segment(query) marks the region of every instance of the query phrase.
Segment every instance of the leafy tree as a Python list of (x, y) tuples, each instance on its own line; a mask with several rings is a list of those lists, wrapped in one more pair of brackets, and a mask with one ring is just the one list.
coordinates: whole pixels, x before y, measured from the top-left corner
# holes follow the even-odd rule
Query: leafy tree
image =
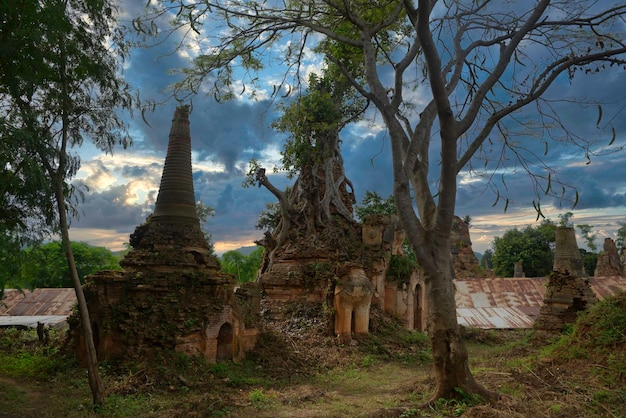
[(259, 215), (255, 228), (266, 231), (274, 231), (279, 224), (280, 216), (280, 204), (273, 202), (269, 202), (265, 204), (266, 209), (262, 211)]
[(559, 221), (559, 226), (566, 227), (572, 227), (573, 225), (572, 219), (573, 217), (573, 213), (571, 212), (566, 212), (566, 213), (558, 215)]
[(37, 138), (33, 136), (16, 111), (18, 103), (9, 99), (16, 96), (23, 100), (28, 98), (29, 87), (22, 88), (23, 82), (31, 82), (43, 72), (42, 64), (43, 56), (37, 45), (38, 38), (44, 37), (46, 21), (39, 25), (41, 17), (40, 5), (36, 2), (22, 2), (11, 4), (3, 1), (0, 5), (0, 42), (3, 46), (0, 50), (0, 133), (0, 145), (0, 233), (18, 233), (22, 235), (35, 233), (38, 237), (45, 236), (51, 232), (50, 225), (55, 217), (54, 208), (41, 203), (53, 200), (53, 193), (39, 155), (35, 150), (37, 143)]
[(98, 372), (96, 355), (88, 312), (70, 242), (68, 217), (76, 212), (75, 201), (80, 195), (69, 182), (79, 168), (79, 158), (71, 152), (73, 147), (79, 147), (85, 138), (90, 138), (101, 150), (110, 151), (116, 143), (128, 144), (124, 123), (116, 111), (121, 107), (130, 108), (133, 103), (128, 86), (118, 75), (119, 60), (124, 54), (122, 33), (117, 29), (114, 4), (109, 0), (44, 0), (35, 2), (0, 2), (0, 14), (3, 23), (0, 29), (0, 37), (3, 41), (3, 54), (0, 59), (1, 73), (0, 102), (3, 106), (2, 129), (9, 139), (10, 146), (2, 147), (2, 170), (9, 169), (16, 172), (15, 176), (8, 175), (10, 182), (8, 202), (18, 202), (16, 213), (35, 214), (35, 219), (42, 219), (50, 228), (59, 232), (78, 300), (82, 331), (88, 355), (88, 375), (94, 406), (101, 405), (104, 395), (104, 389)]
[(490, 270), (493, 269), (493, 252), (491, 249), (487, 249), (483, 254), (482, 258), (480, 263), (482, 267)]
[(586, 224), (580, 224), (575, 227), (579, 229), (582, 236), (585, 241), (588, 248), (593, 252), (597, 252), (597, 247), (595, 241), (598, 235), (597, 233), (592, 233), (593, 226)]
[(374, 214), (380, 214), (389, 216), (397, 214), (393, 195), (391, 195), (386, 199), (384, 199), (375, 192), (366, 191), (360, 205), (355, 206), (355, 212), (359, 219), (363, 220), (368, 216)]
[(259, 246), (252, 252), (246, 256), (235, 250), (229, 251), (224, 253), (221, 258), (221, 266), (224, 271), (235, 276), (239, 283), (244, 283), (256, 281), (258, 271), (263, 257), (264, 247)]
[(0, 264), (2, 267), (0, 270), (0, 304), (3, 297), (4, 290), (7, 286), (20, 288), (16, 280), (20, 275), (20, 268), (24, 254), (21, 248), (21, 244), (19, 239), (15, 234), (9, 233), (0, 234)]
[(598, 254), (594, 252), (590, 252), (583, 249), (579, 249), (583, 265), (585, 271), (588, 276), (592, 276), (595, 274), (595, 270), (597, 266)]
[(494, 251), (492, 259), (495, 274), (500, 277), (513, 277), (514, 271), (514, 263), (521, 262), (525, 275), (529, 277), (539, 277), (546, 276), (552, 270), (553, 260), (553, 254), (551, 248), (551, 242), (554, 242), (554, 238), (550, 242), (539, 228), (534, 228), (530, 225), (520, 231), (516, 228), (508, 231), (501, 237), (495, 237), (493, 245)]
[(557, 225), (553, 221), (548, 218), (543, 220), (537, 228), (537, 232), (541, 237), (544, 241), (548, 242), (552, 251), (554, 251), (555, 247), (556, 239), (556, 231)]
[[(19, 284), (22, 287), (31, 289), (38, 288), (54, 288), (73, 287), (73, 282), (67, 267), (67, 262), (61, 242), (57, 241), (25, 249), (23, 259)], [(71, 245), (75, 260), (76, 267), (80, 280), (84, 285), (85, 277), (98, 271), (111, 269), (115, 270), (120, 268), (118, 258), (107, 248), (91, 246), (81, 242), (72, 242)]]
[[(372, 103), (383, 119), (391, 145), (394, 180), (394, 197), (398, 213), (425, 276), (430, 336), (435, 367), (436, 388), (431, 400), (477, 394), (489, 399), (497, 396), (477, 383), (470, 373), (466, 349), (458, 331), (450, 250), (450, 237), (456, 202), (457, 178), (461, 170), (475, 171), (478, 158), (486, 160), (487, 169), (501, 170), (509, 161), (527, 171), (538, 195), (563, 197), (557, 172), (542, 161), (541, 154), (529, 149), (534, 140), (548, 152), (552, 137), (582, 147), (586, 158), (593, 156), (592, 142), (573, 133), (559, 116), (558, 107), (543, 95), (558, 80), (578, 78), (612, 65), (624, 65), (626, 48), (622, 19), (626, 13), (624, 2), (565, 1), (509, 2), (469, 1), (439, 2), (431, 0), (327, 2), (283, 2), (258, 4), (247, 0), (205, 0), (191, 4), (182, 0), (155, 3), (154, 14), (135, 21), (137, 30), (150, 31), (152, 20), (170, 11), (177, 16), (174, 30), (190, 25), (196, 36), (202, 27), (208, 37), (195, 36), (201, 44), (192, 67), (183, 70), (184, 80), (178, 85), (192, 94), (205, 88), (217, 97), (233, 97), (236, 79), (252, 89), (259, 84), (258, 72), (274, 50), (285, 68), (285, 80), (293, 76), (293, 85), (300, 85), (303, 56), (311, 51), (322, 54), (361, 96)], [(532, 117), (540, 119), (537, 137), (530, 136)], [(492, 183), (499, 200), (508, 205), (508, 198)], [(518, 127), (523, 127), (523, 141), (515, 138)], [(532, 203), (541, 217), (539, 197)], [(490, 155), (497, 155), (498, 162), (491, 164)]]
[(215, 210), (212, 206), (204, 204), (201, 200), (196, 203), (196, 211), (200, 224), (201, 225), (205, 225), (205, 228), (202, 230), (203, 234), (209, 245), (209, 249), (211, 254), (215, 254), (214, 245), (212, 241), (212, 234), (206, 228), (206, 224), (208, 223), (209, 219), (215, 217)]

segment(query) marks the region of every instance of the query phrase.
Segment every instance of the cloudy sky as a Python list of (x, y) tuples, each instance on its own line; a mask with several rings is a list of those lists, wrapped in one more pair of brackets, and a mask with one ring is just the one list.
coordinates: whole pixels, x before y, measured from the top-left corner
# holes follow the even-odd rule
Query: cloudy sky
[[(194, 186), (197, 199), (215, 208), (216, 215), (207, 225), (218, 253), (250, 245), (263, 234), (253, 226), (266, 203), (276, 201), (266, 189), (242, 187), (249, 159), (256, 158), (269, 170), (280, 165), (280, 149), (286, 137), (268, 127), (276, 114), (262, 89), (256, 101), (245, 95), (230, 102), (219, 103), (202, 94), (193, 98), (190, 118), (193, 154)], [(87, 145), (79, 149), (83, 165), (75, 180), (89, 187), (79, 218), (72, 221), (71, 238), (116, 250), (121, 250), (136, 226), (152, 211), (159, 185), (173, 113), (177, 103), (171, 100), (146, 114), (147, 123), (138, 115), (128, 121), (134, 144), (128, 150), (116, 149), (112, 155), (106, 155)], [(591, 224), (599, 235), (598, 244), (606, 237), (614, 238), (619, 222), (626, 221), (626, 166), (623, 152), (592, 158), (590, 164), (581, 149), (552, 143), (544, 160), (557, 170), (560, 181), (578, 188), (579, 203), (573, 211), (569, 201), (560, 202), (543, 196), (541, 202), (543, 213), (556, 222), (560, 213), (572, 211), (574, 224)], [(459, 178), (457, 215), (472, 217), (470, 233), (475, 251), (482, 252), (491, 246), (493, 239), (511, 228), (537, 224), (532, 202), (537, 199), (532, 183), (524, 171), (511, 160), (506, 171), (496, 171), (497, 182), (505, 172), (505, 185), (500, 184), (500, 190), (510, 198), (506, 213), (503, 198), (493, 207), (497, 198), (484, 177), (464, 171)], [(589, 103), (598, 100), (606, 102), (600, 127), (596, 126), (598, 111), (596, 105), (566, 106), (559, 112), (562, 119), (582, 138), (606, 138), (606, 142), (593, 149), (599, 152), (610, 138), (607, 132), (614, 128), (616, 133), (615, 146), (626, 143), (626, 117), (624, 95), (626, 88), (626, 71), (622, 68), (601, 74), (560, 81), (549, 93), (554, 97), (582, 98)], [(346, 173), (355, 187), (358, 202), (369, 189), (387, 198), (392, 192), (392, 179), (390, 145), (379, 116), (372, 114), (368, 120), (346, 128), (341, 134)], [(191, 52), (185, 51), (170, 53), (176, 38), (158, 48), (135, 49), (124, 67), (124, 76), (146, 101), (160, 101), (168, 96), (168, 86), (176, 80), (170, 70), (187, 66)], [(537, 130), (530, 121), (528, 135), (517, 138), (531, 151), (543, 156), (546, 147), (535, 139)], [(144, 2), (125, 0), (122, 19), (127, 21), (141, 13)], [(291, 182), (280, 172), (270, 177), (277, 186), (284, 187)], [(306, 71), (315, 71), (320, 65), (319, 57), (310, 56), (305, 65)], [(482, 167), (482, 162), (472, 161), (477, 169)], [(531, 111), (523, 117), (533, 120)], [(585, 246), (579, 237), (579, 246)], [(268, 79), (274, 75), (266, 73)]]

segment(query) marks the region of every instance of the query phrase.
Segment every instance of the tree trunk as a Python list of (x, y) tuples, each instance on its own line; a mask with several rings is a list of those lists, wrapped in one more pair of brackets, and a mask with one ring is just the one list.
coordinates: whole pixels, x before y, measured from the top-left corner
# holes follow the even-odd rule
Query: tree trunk
[(66, 255), (68, 266), (75, 290), (78, 303), (82, 334), (87, 353), (88, 378), (91, 389), (94, 409), (102, 405), (104, 397), (104, 387), (98, 371), (98, 365), (97, 354), (93, 340), (93, 336), (88, 309), (72, 251), (67, 218), (67, 210), (65, 202), (64, 182), (67, 166), (67, 148), (69, 140), (70, 121), (69, 116), (72, 107), (70, 96), (69, 82), (67, 77), (65, 40), (62, 36), (59, 40), (60, 54), (60, 61), (59, 74), (61, 82), (62, 98), (62, 125), (60, 147), (58, 151), (58, 166), (56, 170), (44, 159), (47, 170), (52, 180), (59, 214), (59, 224), (61, 232), (62, 242)]
[(486, 389), (475, 381), (470, 371), (468, 361), (468, 354), (464, 343), (461, 338), (456, 316), (455, 289), (451, 268), (451, 257), (448, 257), (450, 261), (441, 269), (435, 273), (425, 271), (425, 288), (428, 299), (428, 326), (433, 356), (436, 388), (429, 402), (434, 402), (438, 399), (460, 399), (472, 394), (476, 394), (486, 400), (497, 398), (497, 394)]
[[(398, 132), (390, 129), (394, 162), (394, 194), (397, 211), (417, 260), (424, 272), (425, 289), (428, 302), (427, 307), (428, 328), (433, 355), (436, 384), (436, 389), (429, 402), (433, 402), (440, 398), (449, 399), (456, 399), (475, 394), (487, 400), (498, 398), (498, 394), (489, 391), (475, 381), (469, 369), (468, 354), (464, 343), (461, 338), (456, 313), (454, 274), (450, 242), (451, 230), (454, 208), (454, 200), (448, 210), (436, 210), (432, 203), (433, 199), (422, 190), (420, 196), (415, 196), (421, 217), (416, 216), (410, 191), (410, 184), (416, 189), (421, 180), (416, 172), (410, 173), (414, 176), (410, 180), (405, 174)], [(388, 126), (397, 127), (392, 122)], [(432, 226), (427, 229), (425, 225)]]
[(98, 371), (98, 363), (89, 314), (83, 290), (77, 270), (72, 250), (67, 219), (66, 208), (63, 191), (63, 182), (56, 177), (54, 181), (55, 194), (59, 215), (62, 243), (66, 256), (70, 273), (74, 286), (77, 298), (81, 325), (81, 330), (87, 353), (87, 358), (88, 378), (92, 394), (94, 409), (102, 405), (104, 397), (104, 387)]

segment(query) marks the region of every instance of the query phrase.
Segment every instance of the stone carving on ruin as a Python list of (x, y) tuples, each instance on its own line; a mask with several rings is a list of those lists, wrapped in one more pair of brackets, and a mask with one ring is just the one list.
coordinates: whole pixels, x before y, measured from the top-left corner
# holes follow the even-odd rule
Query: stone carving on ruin
[(352, 333), (359, 335), (368, 334), (369, 324), (370, 307), (373, 291), (373, 286), (370, 280), (367, 276), (362, 266), (358, 264), (347, 263), (342, 266), (343, 272), (341, 272), (335, 287), (334, 293), (335, 325), (335, 331), (339, 338), (339, 342), (343, 344), (350, 342)]
[[(230, 275), (220, 272), (219, 261), (212, 253), (202, 231), (196, 212), (191, 161), (191, 141), (189, 125), (189, 107), (181, 106), (176, 109), (170, 133), (167, 153), (154, 213), (130, 235), (130, 243), (132, 248), (120, 263), (122, 271), (102, 271), (88, 278), (85, 292), (94, 329), (94, 337), (99, 359), (135, 358), (147, 361), (162, 350), (202, 356), (213, 362), (223, 360), (239, 360), (254, 347), (259, 330), (260, 295), (255, 284), (247, 284), (236, 289), (236, 280)], [(80, 336), (74, 333), (78, 341), (78, 354), (82, 351)]]
[(598, 256), (597, 265), (595, 271), (594, 276), (598, 277), (623, 276), (623, 267), (614, 241), (610, 238), (605, 238), (603, 246), (603, 250)]
[(574, 228), (558, 226), (556, 230), (556, 244), (553, 271), (548, 278), (543, 304), (540, 310), (540, 314), (534, 325), (534, 329), (550, 332), (560, 332), (566, 324), (574, 322), (578, 312), (586, 309), (598, 301), (589, 283), (589, 279), (584, 272), (582, 261), (576, 241)]

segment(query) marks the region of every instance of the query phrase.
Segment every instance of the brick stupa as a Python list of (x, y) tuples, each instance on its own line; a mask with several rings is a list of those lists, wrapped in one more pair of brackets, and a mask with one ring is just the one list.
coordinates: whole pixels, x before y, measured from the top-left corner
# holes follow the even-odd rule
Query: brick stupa
[[(150, 360), (159, 350), (174, 351), (206, 357), (210, 361), (237, 360), (254, 347), (258, 333), (259, 294), (255, 284), (240, 286), (235, 293), (236, 282), (233, 276), (220, 272), (219, 264), (202, 232), (196, 212), (191, 160), (191, 144), (188, 106), (182, 106), (176, 109), (170, 133), (166, 159), (154, 213), (130, 235), (131, 250), (120, 263), (122, 271), (103, 271), (89, 277), (85, 290), (99, 360), (124, 359)], [(78, 354), (85, 353), (79, 337)]]
[(560, 332), (566, 324), (571, 324), (576, 320), (577, 314), (598, 301), (590, 285), (589, 278), (585, 274), (573, 227), (563, 227), (559, 226), (556, 230), (556, 242), (553, 271), (548, 277), (543, 304), (540, 310), (540, 314), (535, 323), (534, 328), (541, 331), (554, 332)]

